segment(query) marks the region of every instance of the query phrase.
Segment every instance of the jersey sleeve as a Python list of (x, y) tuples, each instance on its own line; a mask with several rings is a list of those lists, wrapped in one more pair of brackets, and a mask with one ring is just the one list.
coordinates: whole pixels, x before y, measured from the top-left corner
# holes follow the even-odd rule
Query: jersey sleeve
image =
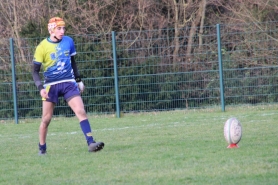
[(71, 39), (70, 52), (70, 56), (72, 56), (76, 55), (76, 51), (74, 42), (72, 38)]
[(44, 61), (43, 48), (41, 44), (39, 44), (36, 49), (34, 55), (33, 62), (36, 63), (42, 63)]

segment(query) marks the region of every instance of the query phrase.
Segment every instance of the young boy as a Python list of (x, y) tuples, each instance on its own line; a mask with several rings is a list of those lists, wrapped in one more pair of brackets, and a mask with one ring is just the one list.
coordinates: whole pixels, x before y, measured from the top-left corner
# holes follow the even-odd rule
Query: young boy
[[(50, 36), (42, 41), (37, 47), (34, 55), (33, 64), (33, 78), (42, 98), (42, 118), (39, 130), (39, 155), (43, 155), (46, 154), (46, 138), (48, 129), (53, 113), (54, 108), (58, 101), (58, 97), (62, 96), (71, 108), (79, 120), (81, 128), (87, 141), (89, 152), (96, 152), (104, 148), (104, 142), (97, 142), (93, 139), (91, 129), (84, 106), (82, 99), (80, 94), (84, 91), (85, 87), (80, 77), (74, 57), (76, 54), (74, 43), (72, 38), (64, 35), (65, 33), (65, 23), (62, 18), (54, 17), (49, 20), (48, 29)], [(42, 85), (39, 73), (42, 65), (44, 72), (44, 85)]]

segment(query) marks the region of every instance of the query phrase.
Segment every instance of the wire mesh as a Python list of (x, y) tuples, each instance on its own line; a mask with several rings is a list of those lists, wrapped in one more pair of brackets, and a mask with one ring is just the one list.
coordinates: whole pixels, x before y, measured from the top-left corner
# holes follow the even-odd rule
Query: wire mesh
[[(190, 32), (193, 28), (185, 27), (177, 30), (173, 29), (167, 29), (121, 32), (116, 33), (116, 50), (118, 74), (120, 107), (122, 112), (159, 111), (181, 109), (194, 109), (220, 106), (220, 96), (218, 52), (216, 26), (197, 28), (196, 34), (191, 37)], [(277, 48), (277, 21), (257, 24), (221, 25), (221, 46), (225, 95), (225, 105), (232, 105), (276, 103), (278, 91), (277, 74), (277, 59), (278, 53)], [(88, 114), (112, 114), (116, 113), (114, 62), (113, 64), (112, 34), (93, 34), (91, 35), (72, 35), (78, 53), (76, 59), (80, 73), (86, 89), (82, 96)], [(15, 41), (14, 52), (15, 60), (18, 114), (18, 118), (35, 118), (41, 116), (41, 99), (32, 79), (31, 71), (33, 54), (36, 47), (43, 38), (22, 38)], [(2, 107), (0, 111), (0, 119), (10, 119), (14, 118), (12, 87), (12, 76), (10, 60), (9, 43), (7, 39), (0, 39), (0, 102)], [(54, 116), (75, 116), (61, 97), (54, 111)]]

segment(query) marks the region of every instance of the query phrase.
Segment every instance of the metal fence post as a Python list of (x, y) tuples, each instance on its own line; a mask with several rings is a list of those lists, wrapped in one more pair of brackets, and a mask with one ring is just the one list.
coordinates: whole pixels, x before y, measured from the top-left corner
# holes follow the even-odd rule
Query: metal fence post
[(115, 31), (112, 31), (112, 39), (113, 55), (114, 70), (114, 74), (115, 90), (116, 106), (116, 114), (119, 119), (120, 117), (120, 108), (119, 93), (118, 80), (118, 76), (117, 61), (116, 44), (116, 35)]
[(11, 38), (9, 39), (10, 43), (10, 52), (11, 60), (12, 76), (12, 82), (13, 94), (14, 110), (14, 115), (15, 123), (18, 124), (18, 120), (17, 101), (18, 103), (17, 98), (16, 81), (15, 63), (14, 53), (14, 49), (13, 38)]
[(216, 25), (217, 31), (217, 36), (218, 50), (218, 54), (219, 70), (219, 75), (220, 85), (220, 89), (221, 103), (222, 111), (225, 111), (225, 104), (224, 91), (223, 74), (222, 58), (221, 45), (221, 40), (220, 29), (220, 25), (218, 24)]

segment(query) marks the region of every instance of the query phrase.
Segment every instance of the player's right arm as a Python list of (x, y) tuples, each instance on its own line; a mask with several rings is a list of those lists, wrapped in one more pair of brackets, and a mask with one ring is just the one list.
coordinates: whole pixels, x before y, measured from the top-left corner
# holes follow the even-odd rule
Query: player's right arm
[(39, 74), (41, 66), (41, 63), (35, 62), (33, 62), (33, 69), (32, 73), (33, 79), (35, 83), (35, 84), (39, 91), (42, 98), (48, 98), (48, 94), (44, 88), (41, 82), (40, 76)]
[(43, 88), (43, 84), (42, 86), (41, 80), (39, 74), (41, 66), (41, 64), (36, 62), (33, 62), (33, 69), (32, 73), (33, 79), (35, 83), (35, 84), (39, 91), (41, 91)]
[(44, 42), (43, 40), (37, 47), (34, 54), (33, 63), (33, 67), (32, 74), (34, 82), (40, 93), (41, 97), (45, 99), (48, 98), (48, 94), (44, 88), (42, 83), (41, 80), (40, 75), (39, 75), (42, 64), (42, 63), (45, 59), (44, 58), (44, 52), (45, 52), (43, 44)]

